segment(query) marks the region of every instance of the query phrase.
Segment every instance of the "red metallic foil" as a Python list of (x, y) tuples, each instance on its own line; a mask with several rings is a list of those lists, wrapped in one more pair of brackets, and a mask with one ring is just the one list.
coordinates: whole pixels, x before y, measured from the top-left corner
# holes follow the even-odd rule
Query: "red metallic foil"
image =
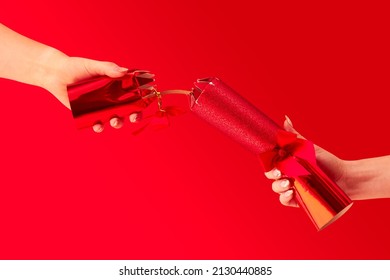
[(154, 79), (154, 75), (147, 71), (139, 70), (134, 70), (127, 73), (124, 77), (118, 78), (112, 78), (105, 76), (98, 77), (80, 82), (72, 85), (68, 87), (68, 94), (73, 116), (76, 122), (76, 126), (79, 128), (91, 127), (95, 124), (108, 122), (112, 117), (124, 117), (129, 115), (134, 112), (139, 112), (145, 109), (151, 103), (156, 100), (155, 92), (153, 85)]
[(305, 211), (318, 230), (325, 228), (348, 210), (352, 203), (350, 199), (316, 164), (313, 144), (306, 140), (297, 138), (296, 135), (285, 131), (267, 116), (225, 84), (217, 78), (200, 79), (195, 83), (191, 100), (191, 109), (194, 113), (226, 134), (259, 156), (267, 172), (274, 167), (280, 169), (284, 176), (291, 178), (296, 200)]

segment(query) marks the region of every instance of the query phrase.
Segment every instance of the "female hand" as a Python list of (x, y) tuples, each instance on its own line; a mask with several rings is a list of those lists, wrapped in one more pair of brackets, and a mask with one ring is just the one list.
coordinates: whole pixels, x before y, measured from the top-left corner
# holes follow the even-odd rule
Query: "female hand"
[[(334, 155), (323, 149), (315, 145), (315, 148), (317, 163), (319, 166), (331, 179), (348, 193), (349, 189), (346, 183), (347, 162), (338, 158)], [(298, 207), (297, 202), (294, 197), (294, 192), (291, 185), (291, 181), (288, 177), (287, 179), (277, 168), (265, 173), (265, 175), (268, 179), (276, 180), (272, 184), (273, 191), (279, 194), (279, 199), (282, 205), (294, 207)], [(294, 133), (298, 135), (298, 137), (303, 138), (293, 127), (291, 120), (286, 116), (284, 123), (285, 130)]]
[[(84, 58), (74, 57), (70, 57), (56, 49), (33, 40), (22, 35), (14, 31), (0, 23), (0, 77), (17, 81), (24, 83), (41, 87), (49, 91), (63, 104), (70, 109), (70, 106), (67, 93), (67, 86), (82, 80), (97, 76), (105, 75), (114, 78), (123, 77), (128, 70), (111, 62), (98, 61)], [(114, 118), (110, 120), (111, 127), (120, 128), (122, 125), (122, 119)], [(97, 124), (92, 128), (97, 132), (101, 132), (103, 128), (102, 124)]]
[[(67, 90), (67, 86), (82, 80), (104, 75), (113, 78), (118, 78), (124, 76), (128, 70), (127, 68), (121, 67), (111, 62), (100, 61), (77, 57), (69, 57), (61, 53), (57, 55), (58, 67), (51, 75), (47, 75), (47, 77), (43, 83), (42, 87), (43, 87), (50, 92), (63, 104), (70, 109), (70, 107)], [(123, 125), (123, 120), (116, 117), (110, 120), (110, 125), (114, 128), (121, 128)], [(102, 132), (104, 128), (103, 124), (98, 123), (93, 126), (93, 130), (98, 133)]]

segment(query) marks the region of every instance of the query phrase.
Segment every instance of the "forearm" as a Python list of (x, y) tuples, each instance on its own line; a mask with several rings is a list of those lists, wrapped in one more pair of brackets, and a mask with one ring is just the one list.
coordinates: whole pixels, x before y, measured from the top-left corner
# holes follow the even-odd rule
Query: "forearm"
[(45, 79), (50, 78), (51, 74), (56, 72), (62, 60), (66, 58), (67, 56), (55, 49), (30, 39), (13, 31), (0, 23), (0, 77), (13, 80), (32, 85), (44, 87)]
[(385, 198), (390, 198), (390, 156), (383, 156), (385, 157), (372, 158), (346, 162), (347, 166), (347, 171), (344, 180), (345, 183), (348, 187), (348, 194), (354, 199), (362, 199)]

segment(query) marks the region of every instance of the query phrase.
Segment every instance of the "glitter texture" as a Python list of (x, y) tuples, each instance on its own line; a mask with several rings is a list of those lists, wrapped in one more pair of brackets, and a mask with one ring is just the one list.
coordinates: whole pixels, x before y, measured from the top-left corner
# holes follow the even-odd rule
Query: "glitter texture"
[(277, 132), (281, 129), (276, 123), (229, 87), (217, 78), (208, 78), (196, 81), (193, 91), (193, 96), (191, 102), (191, 109), (194, 113), (226, 134), (256, 154), (260, 154), (274, 148)]

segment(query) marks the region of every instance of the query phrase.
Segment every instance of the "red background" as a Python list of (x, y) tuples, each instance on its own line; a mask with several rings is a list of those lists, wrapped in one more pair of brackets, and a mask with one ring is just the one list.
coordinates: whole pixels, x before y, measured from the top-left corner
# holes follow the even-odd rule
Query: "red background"
[[(77, 131), (70, 112), (45, 90), (0, 79), (1, 158), (0, 181), (0, 259), (331, 259), (388, 259), (390, 254), (389, 200), (359, 201), (337, 223), (318, 233), (302, 210), (281, 207), (255, 156), (190, 113), (174, 119), (170, 128), (159, 132), (149, 131), (137, 137), (132, 136), (127, 126), (120, 130), (108, 128), (100, 136), (88, 130)], [(160, 89), (180, 88), (189, 89), (198, 77), (218, 76), (278, 122), (282, 123), (285, 113), (291, 118), (296, 128), (309, 139), (345, 159), (356, 159), (390, 154), (388, 100), (390, 63), (389, 8), (376, 0), (363, 5), (354, 1), (338, 1), (323, 3), (312, 1), (167, 1), (99, 1), (68, 0), (64, 1), (2, 1), (0, 13), (1, 22), (29, 37), (57, 48), (70, 55), (113, 61), (130, 68), (148, 69), (156, 74)]]

